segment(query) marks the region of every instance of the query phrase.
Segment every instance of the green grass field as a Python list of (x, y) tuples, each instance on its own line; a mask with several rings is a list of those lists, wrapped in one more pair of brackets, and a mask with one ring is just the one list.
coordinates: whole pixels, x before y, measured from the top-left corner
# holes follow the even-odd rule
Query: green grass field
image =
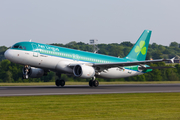
[[(120, 82), (122, 81), (118, 82), (119, 81), (115, 82), (100, 82), (100, 85), (111, 84), (173, 84), (180, 83), (180, 81), (157, 81), (141, 82)], [(36, 86), (55, 85), (55, 82), (34, 82), (30, 83), (0, 83), (0, 86)], [(87, 85), (90, 83), (86, 82), (66, 82), (66, 85)]]
[(160, 120), (180, 120), (180, 93), (140, 93), (136, 94), (134, 93), (132, 94), (112, 94), (90, 95), (70, 95), (48, 96), (30, 96), (8, 97), (0, 97), (0, 119), (3, 120), (51, 120), (97, 120), (95, 119), (102, 120)]

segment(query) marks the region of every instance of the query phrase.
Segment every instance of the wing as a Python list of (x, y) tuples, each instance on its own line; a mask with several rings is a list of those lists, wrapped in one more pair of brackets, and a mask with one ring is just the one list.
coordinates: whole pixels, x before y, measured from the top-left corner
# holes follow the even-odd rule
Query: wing
[(168, 68), (173, 68), (171, 67), (153, 67), (155, 68), (151, 67), (146, 67), (143, 65), (147, 64), (160, 62), (167, 61), (171, 61), (173, 64), (174, 59), (175, 58), (171, 59), (166, 59), (152, 60), (140, 61), (128, 62), (124, 62), (110, 63), (95, 63), (94, 62), (93, 67), (97, 67), (106, 69), (114, 67), (122, 67), (129, 66), (138, 65), (142, 65), (142, 69), (153, 69)]
[[(172, 61), (170, 62), (174, 63), (174, 58), (170, 59), (166, 59), (150, 60), (141, 61), (127, 62), (123, 62), (107, 63), (86, 63), (85, 65), (94, 67), (97, 71), (103, 71), (103, 70), (115, 67), (121, 67), (119, 68), (127, 66), (140, 65), (139, 69), (143, 69), (141, 70), (148, 69), (158, 69), (169, 68), (173, 68), (175, 67), (168, 66), (152, 67), (146, 67), (145, 64), (155, 63), (159, 62), (168, 61)], [(70, 64), (67, 66), (73, 69), (73, 67), (77, 65), (78, 64), (72, 64), (74, 63)]]

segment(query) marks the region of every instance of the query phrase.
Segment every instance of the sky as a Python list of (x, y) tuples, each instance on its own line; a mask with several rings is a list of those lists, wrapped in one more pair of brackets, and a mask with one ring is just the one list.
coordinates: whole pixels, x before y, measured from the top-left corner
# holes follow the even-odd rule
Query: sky
[(155, 43), (167, 46), (172, 42), (176, 42), (180, 43), (179, 33), (180, 31), (180, 0), (0, 0), (0, 46), (5, 46), (9, 47), (18, 42), (23, 41), (29, 41), (31, 38), (33, 42), (44, 43), (61, 43), (65, 44), (72, 41), (88, 43), (90, 39), (97, 39), (99, 43), (103, 43), (107, 44), (112, 43), (120, 43), (124, 41), (129, 41), (134, 44), (145, 29), (152, 30), (152, 34), (150, 44)]

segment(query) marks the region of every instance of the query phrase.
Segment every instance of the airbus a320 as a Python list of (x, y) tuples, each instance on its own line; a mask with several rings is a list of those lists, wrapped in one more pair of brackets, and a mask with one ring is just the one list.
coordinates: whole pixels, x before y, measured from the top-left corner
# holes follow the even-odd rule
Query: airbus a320
[[(160, 67), (153, 68), (146, 64), (165, 61), (168, 61), (164, 59), (152, 60), (145, 60), (148, 48), (151, 32), (150, 30), (144, 30), (144, 31), (130, 52), (126, 57), (122, 58), (115, 57), (111, 56), (88, 52), (61, 47), (44, 44), (33, 42), (19, 42), (15, 44), (9, 49), (4, 54), (6, 58), (12, 62), (19, 64), (24, 65), (23, 72), (23, 78), (28, 79), (29, 77), (33, 78), (37, 78), (41, 77), (46, 74), (50, 71), (56, 72), (59, 78), (55, 82), (56, 86), (65, 86), (65, 80), (61, 79), (61, 74), (66, 74), (71, 75), (82, 78), (93, 78), (89, 82), (89, 87), (97, 87), (100, 83), (94, 79), (98, 77), (103, 78), (121, 78), (134, 76), (143, 74), (152, 71), (152, 69), (156, 69)], [(162, 68), (167, 68), (166, 66)]]

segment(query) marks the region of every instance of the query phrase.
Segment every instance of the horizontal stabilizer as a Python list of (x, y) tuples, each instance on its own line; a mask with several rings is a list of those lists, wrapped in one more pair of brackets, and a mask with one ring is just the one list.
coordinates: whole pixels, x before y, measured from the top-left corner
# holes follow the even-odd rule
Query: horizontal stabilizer
[(148, 69), (159, 69), (172, 68), (176, 68), (172, 66), (160, 66), (158, 67), (140, 67), (139, 69), (143, 70)]
[(171, 59), (170, 58), (171, 63), (174, 63), (175, 57)]

